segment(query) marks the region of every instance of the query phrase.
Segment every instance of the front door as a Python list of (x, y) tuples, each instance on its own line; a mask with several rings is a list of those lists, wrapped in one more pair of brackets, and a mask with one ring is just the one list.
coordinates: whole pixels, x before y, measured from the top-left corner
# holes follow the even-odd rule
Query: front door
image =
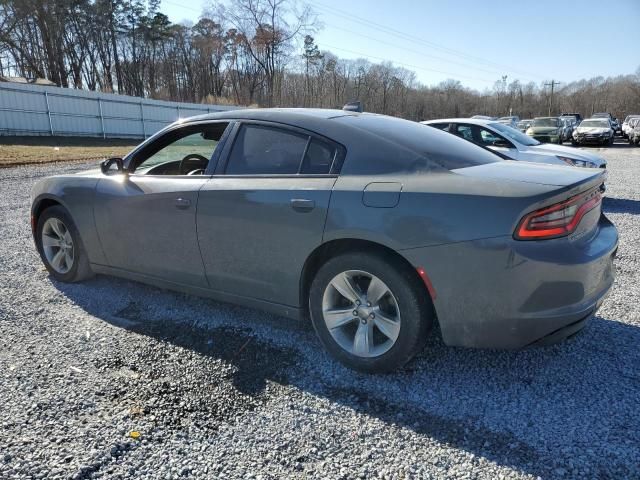
[(321, 244), (331, 191), (336, 179), (332, 166), (337, 164), (336, 158), (343, 154), (342, 148), (328, 141), (300, 131), (262, 124), (245, 123), (240, 125), (225, 165), (203, 187), (200, 193), (197, 218), (198, 238), (210, 287), (221, 292), (297, 307), (299, 302), (300, 277), (305, 260), (314, 249)]
[(196, 212), (198, 201), (198, 192), (208, 179), (206, 172), (226, 125), (216, 124), (187, 125), (173, 129), (146, 145), (130, 159), (128, 167), (130, 174), (106, 176), (98, 183), (95, 213), (96, 226), (105, 255), (110, 266), (116, 268), (181, 284), (206, 287), (207, 282), (197, 240), (196, 227)]

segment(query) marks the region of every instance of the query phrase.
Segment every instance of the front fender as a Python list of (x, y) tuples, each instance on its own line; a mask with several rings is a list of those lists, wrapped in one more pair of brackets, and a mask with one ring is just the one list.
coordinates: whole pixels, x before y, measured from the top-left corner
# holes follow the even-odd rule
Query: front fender
[(90, 263), (106, 264), (106, 260), (98, 237), (93, 213), (98, 177), (75, 175), (62, 175), (64, 176), (47, 177), (37, 182), (32, 189), (31, 194), (32, 203), (31, 208), (32, 227), (35, 228), (39, 216), (46, 207), (53, 204), (59, 204), (67, 210), (74, 221), (82, 239), (83, 244), (89, 258)]

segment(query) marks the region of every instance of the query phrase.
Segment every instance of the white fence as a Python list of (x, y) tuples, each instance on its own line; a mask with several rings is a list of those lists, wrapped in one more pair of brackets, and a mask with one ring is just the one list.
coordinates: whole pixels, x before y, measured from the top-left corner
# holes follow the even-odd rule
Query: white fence
[(241, 107), (160, 101), (122, 95), (108, 94), (78, 90), (23, 84), (0, 83), (0, 136), (4, 135), (83, 136), (109, 138), (145, 138), (178, 119), (212, 112), (233, 110)]

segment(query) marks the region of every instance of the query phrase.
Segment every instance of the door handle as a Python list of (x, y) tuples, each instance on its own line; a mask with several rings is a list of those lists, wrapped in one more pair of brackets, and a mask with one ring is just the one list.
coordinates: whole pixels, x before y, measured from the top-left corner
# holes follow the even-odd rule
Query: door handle
[(301, 212), (308, 212), (314, 209), (316, 203), (312, 200), (306, 199), (291, 199), (290, 204), (292, 208), (296, 211)]
[(177, 199), (176, 197), (174, 204), (176, 208), (181, 209), (186, 209), (190, 207), (191, 203), (189, 199), (181, 198), (183, 197), (178, 197)]

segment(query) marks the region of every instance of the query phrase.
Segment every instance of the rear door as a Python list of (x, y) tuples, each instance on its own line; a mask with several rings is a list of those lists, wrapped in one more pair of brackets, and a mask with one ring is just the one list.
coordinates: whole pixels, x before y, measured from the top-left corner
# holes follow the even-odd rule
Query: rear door
[(299, 306), (299, 281), (303, 265), (309, 254), (321, 244), (331, 191), (337, 177), (337, 169), (345, 150), (331, 141), (297, 129), (261, 122), (243, 122), (237, 124), (224, 153), (225, 161), (200, 191), (197, 216), (198, 239), (209, 283), (212, 289), (231, 294), (259, 299), (295, 307)]

